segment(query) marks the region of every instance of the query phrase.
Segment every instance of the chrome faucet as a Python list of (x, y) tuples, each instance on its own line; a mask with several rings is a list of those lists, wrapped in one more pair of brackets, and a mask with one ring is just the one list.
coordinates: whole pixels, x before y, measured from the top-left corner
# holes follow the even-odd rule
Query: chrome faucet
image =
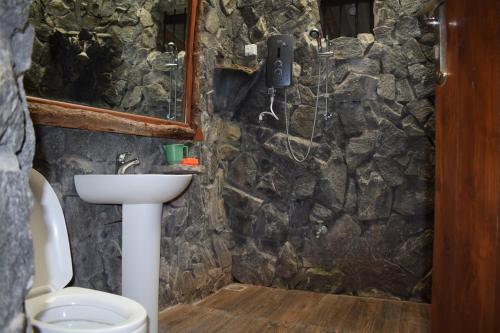
[(140, 162), (137, 158), (129, 161), (125, 161), (125, 159), (131, 154), (127, 152), (125, 152), (117, 155), (116, 164), (116, 174), (121, 175), (125, 174), (128, 169), (141, 163)]

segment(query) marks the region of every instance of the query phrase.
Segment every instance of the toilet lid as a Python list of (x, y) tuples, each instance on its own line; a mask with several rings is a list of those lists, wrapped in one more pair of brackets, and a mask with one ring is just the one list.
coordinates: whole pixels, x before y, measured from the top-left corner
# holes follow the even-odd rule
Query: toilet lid
[(32, 297), (44, 293), (56, 290), (61, 289), (67, 285), (73, 276), (71, 254), (65, 220), (60, 203), (52, 187), (42, 174), (33, 169), (29, 181), (33, 196), (34, 205), (31, 217), (31, 228), (33, 241), (35, 262), (35, 273), (33, 287), (28, 297)]

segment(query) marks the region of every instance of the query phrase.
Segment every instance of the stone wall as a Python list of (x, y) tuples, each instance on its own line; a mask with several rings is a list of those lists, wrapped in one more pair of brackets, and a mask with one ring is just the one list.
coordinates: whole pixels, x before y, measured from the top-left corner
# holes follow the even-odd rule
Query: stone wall
[(0, 6), (0, 194), (0, 332), (18, 332), (29, 331), (24, 313), (23, 304), (32, 281), (33, 271), (33, 258), (31, 237), (29, 229), (29, 220), (31, 212), (32, 200), (28, 182), (32, 161), (34, 146), (34, 137), (32, 124), (28, 114), (22, 79), (24, 73), (29, 67), (33, 36), (33, 29), (27, 23), (28, 10), (30, 1), (1, 1)]
[[(203, 143), (190, 143), (192, 154), (199, 157), (206, 170), (204, 174), (196, 176), (185, 194), (174, 202), (164, 207), (164, 221), (162, 229), (160, 280), (160, 310), (170, 305), (182, 302), (189, 302), (205, 296), (232, 281), (231, 268), (231, 257), (232, 237), (226, 217), (222, 198), (224, 171), (219, 165), (217, 146), (223, 130), (223, 120), (215, 114), (212, 100), (213, 92), (212, 81), (216, 59), (224, 52), (224, 45), (212, 42), (218, 38), (206, 29), (204, 20), (200, 25), (200, 42), (201, 88), (200, 105), (204, 139)], [(139, 157), (141, 164), (131, 172), (161, 172), (164, 163), (160, 146), (170, 140), (38, 126), (36, 131), (37, 145), (34, 167), (47, 177), (54, 188), (62, 204), (67, 223), (74, 266), (74, 285), (96, 289), (119, 294), (121, 289), (121, 211), (119, 206), (86, 204), (78, 198), (74, 188), (73, 175), (81, 173), (113, 173), (115, 168), (115, 158), (118, 153), (128, 151)]]
[[(283, 120), (258, 123), (258, 114), (269, 107), (262, 72), (250, 76), (236, 71), (216, 70), (216, 64), (234, 64), (254, 66), (261, 62), (267, 36), (274, 32), (293, 33), (297, 39), (295, 85), (288, 90), (294, 147), (304, 148), (314, 105), (316, 63), (314, 42), (307, 37), (309, 28), (318, 25), (317, 1), (212, 1), (204, 0), (199, 34), (201, 75), (201, 122), (205, 137), (202, 143), (192, 144), (207, 172), (197, 177), (185, 195), (165, 208), (165, 216), (175, 223), (163, 223), (160, 307), (200, 298), (232, 280), (258, 284), (329, 292), (425, 300), (429, 299), (432, 242), (433, 126), (432, 84), (429, 56), (433, 36), (420, 27), (414, 16), (419, 1), (395, 1), (377, 2), (377, 25), (373, 42), (370, 35), (333, 41), (337, 48), (336, 59), (331, 59), (331, 74), (328, 78), (335, 87), (328, 112), (320, 114), (312, 158), (304, 165), (293, 163), (286, 152)], [(72, 176), (77, 173), (113, 172), (115, 154), (124, 151), (134, 152), (143, 161), (138, 171), (158, 171), (163, 163), (159, 146), (166, 140), (74, 130), (40, 127), (37, 132), (38, 144), (35, 165), (53, 184), (65, 210), (75, 266), (75, 284), (118, 293), (120, 289), (120, 207), (85, 204), (75, 195)], [(258, 43), (260, 58), (244, 58), (244, 44)], [(281, 116), (282, 95), (276, 104)]]
[[(48, 98), (66, 100), (162, 118), (167, 118), (172, 75), (175, 79), (174, 68), (166, 65), (175, 61), (170, 52), (165, 52), (159, 34), (159, 30), (164, 9), (171, 5), (171, 0), (72, 1), (54, 0), (34, 0), (30, 13), (30, 20), (36, 29), (32, 69), (28, 71), (25, 82), (28, 94)], [(67, 33), (80, 31), (84, 28), (92, 33), (102, 34), (88, 43), (88, 59), (80, 57), (81, 47), (74, 43), (70, 43)], [(180, 65), (177, 83), (178, 109), (177, 120), (183, 121), (182, 106), (182, 92), (184, 76), (183, 65), (185, 52), (181, 51), (178, 56)], [(171, 104), (173, 116), (173, 101)]]
[[(300, 165), (291, 160), (287, 151), (283, 109), (283, 94), (279, 95), (276, 105), (281, 121), (268, 119), (259, 124), (258, 114), (270, 107), (263, 74), (247, 77), (222, 72), (220, 79), (232, 83), (219, 85), (215, 113), (224, 119), (225, 126), (233, 135), (219, 145), (226, 176), (223, 197), (235, 242), (232, 273), (237, 281), (265, 285), (327, 292), (429, 301), (432, 265), (433, 211), (434, 126), (432, 48), (434, 37), (418, 20), (416, 13), (423, 1), (386, 1), (375, 2), (376, 24), (373, 34), (363, 34), (356, 38), (341, 37), (331, 41), (335, 55), (328, 61), (329, 75), (322, 69), (322, 78), (330, 83), (328, 111), (324, 111), (325, 103), (322, 99), (311, 159)], [(275, 33), (293, 34), (296, 39), (294, 74), (296, 83), (288, 90), (288, 108), (291, 112), (292, 146), (299, 151), (306, 151), (313, 120), (318, 69), (315, 42), (308, 37), (308, 29), (318, 25), (319, 17), (316, 0), (291, 1), (222, 1), (222, 4), (232, 4), (231, 11), (223, 8), (217, 13), (222, 23), (216, 34), (233, 29), (234, 59), (241, 58), (242, 44), (250, 41), (258, 44), (261, 51), (268, 36)], [(232, 103), (236, 92), (230, 88), (240, 87), (239, 95), (249, 93), (238, 106)], [(222, 19), (233, 24), (227, 27)], [(215, 3), (210, 10), (217, 10)]]

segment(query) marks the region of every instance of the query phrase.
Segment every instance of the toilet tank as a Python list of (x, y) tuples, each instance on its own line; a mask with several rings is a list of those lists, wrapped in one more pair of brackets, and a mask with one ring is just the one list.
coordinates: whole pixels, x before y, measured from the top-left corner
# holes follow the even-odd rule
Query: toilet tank
[(31, 217), (31, 227), (34, 250), (35, 271), (34, 282), (28, 298), (63, 288), (69, 283), (73, 275), (71, 254), (65, 220), (60, 203), (52, 187), (42, 174), (33, 169), (29, 181), (33, 196), (34, 205)]

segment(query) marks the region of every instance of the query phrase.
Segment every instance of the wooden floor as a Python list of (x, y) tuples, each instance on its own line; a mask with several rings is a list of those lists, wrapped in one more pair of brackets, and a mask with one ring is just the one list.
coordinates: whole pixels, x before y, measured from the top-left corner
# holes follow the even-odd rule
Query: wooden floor
[(233, 284), (193, 305), (179, 304), (160, 313), (159, 333), (196, 333), (265, 333), (270, 332), (315, 333), (374, 332), (378, 333), (393, 332), (430, 332), (430, 305), (425, 304), (346, 296), (333, 295), (291, 290), (285, 290), (237, 284)]

